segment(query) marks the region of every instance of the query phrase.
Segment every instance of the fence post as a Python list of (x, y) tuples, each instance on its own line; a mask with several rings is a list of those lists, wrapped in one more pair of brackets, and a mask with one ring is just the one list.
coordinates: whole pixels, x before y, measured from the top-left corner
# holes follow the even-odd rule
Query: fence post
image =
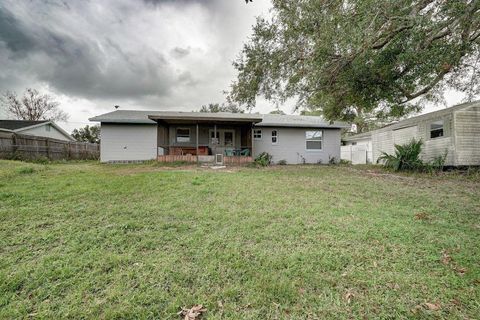
[(17, 149), (17, 140), (16, 135), (14, 132), (12, 135), (12, 155), (15, 156)]
[(51, 160), (50, 157), (50, 151), (49, 140), (47, 137), (45, 140), (46, 148), (47, 158)]

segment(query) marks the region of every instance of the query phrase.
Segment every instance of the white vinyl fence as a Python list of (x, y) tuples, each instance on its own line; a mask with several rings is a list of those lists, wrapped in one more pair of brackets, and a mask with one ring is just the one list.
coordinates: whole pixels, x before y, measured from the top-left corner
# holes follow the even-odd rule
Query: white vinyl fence
[(353, 164), (366, 164), (372, 162), (372, 152), (369, 150), (367, 145), (349, 145), (345, 146), (341, 146), (341, 159), (349, 161)]

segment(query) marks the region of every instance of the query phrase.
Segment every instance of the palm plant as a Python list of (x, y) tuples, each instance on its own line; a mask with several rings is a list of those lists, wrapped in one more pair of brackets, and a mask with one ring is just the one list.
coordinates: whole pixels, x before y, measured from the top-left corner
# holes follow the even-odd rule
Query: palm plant
[(423, 143), (421, 139), (420, 140), (412, 139), (409, 143), (402, 145), (395, 145), (395, 152), (393, 155), (382, 152), (381, 156), (378, 158), (377, 162), (383, 162), (384, 166), (391, 169), (395, 171), (408, 171), (417, 170), (423, 168), (423, 163), (421, 159), (420, 160), (420, 155)]

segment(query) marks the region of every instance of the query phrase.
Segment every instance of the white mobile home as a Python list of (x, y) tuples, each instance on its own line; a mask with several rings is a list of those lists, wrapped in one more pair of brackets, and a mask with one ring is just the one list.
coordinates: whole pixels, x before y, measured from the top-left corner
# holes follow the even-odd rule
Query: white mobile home
[(343, 123), (330, 123), (316, 116), (275, 115), (269, 114), (217, 113), (118, 110), (89, 119), (101, 123), (101, 162), (141, 161), (155, 159), (159, 161), (187, 161), (214, 162), (220, 158), (225, 163), (248, 163), (264, 151), (273, 156), (272, 162), (284, 161), (290, 164), (313, 163), (326, 163), (340, 160), (340, 149), (341, 129), (348, 126)]
[(423, 140), (422, 160), (430, 161), (436, 157), (446, 154), (446, 166), (480, 166), (480, 101), (459, 105), (406, 119), (377, 130), (344, 138), (345, 146), (350, 146), (362, 144), (366, 145), (370, 144), (372, 152), (371, 162), (375, 164), (382, 152), (393, 153), (395, 144), (399, 145), (407, 143), (413, 138)]

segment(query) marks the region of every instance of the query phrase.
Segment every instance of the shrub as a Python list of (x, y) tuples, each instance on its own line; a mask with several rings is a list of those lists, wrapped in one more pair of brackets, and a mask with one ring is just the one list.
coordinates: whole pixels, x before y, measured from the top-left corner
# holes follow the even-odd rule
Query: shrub
[(345, 159), (341, 159), (339, 163), (342, 165), (350, 165), (353, 163), (350, 161)]
[(257, 156), (254, 161), (255, 161), (256, 164), (263, 167), (270, 165), (272, 158), (272, 157), (269, 153), (265, 152), (263, 152)]
[(423, 143), (421, 139), (419, 140), (412, 139), (409, 143), (402, 145), (395, 145), (395, 153), (392, 155), (382, 152), (381, 156), (378, 158), (377, 162), (383, 162), (384, 166), (391, 169), (395, 171), (413, 171), (423, 169), (424, 165), (420, 158), (420, 155)]
[(279, 165), (287, 165), (287, 161), (283, 159), (281, 160), (280, 160), (276, 163)]
[(337, 162), (337, 161), (336, 157), (332, 156), (329, 156), (329, 163), (330, 165), (338, 163)]
[(431, 173), (437, 173), (443, 171), (443, 169), (445, 165), (447, 155), (447, 151), (444, 151), (446, 152), (442, 155), (435, 157), (434, 158), (430, 163), (428, 163), (425, 165), (427, 170)]

